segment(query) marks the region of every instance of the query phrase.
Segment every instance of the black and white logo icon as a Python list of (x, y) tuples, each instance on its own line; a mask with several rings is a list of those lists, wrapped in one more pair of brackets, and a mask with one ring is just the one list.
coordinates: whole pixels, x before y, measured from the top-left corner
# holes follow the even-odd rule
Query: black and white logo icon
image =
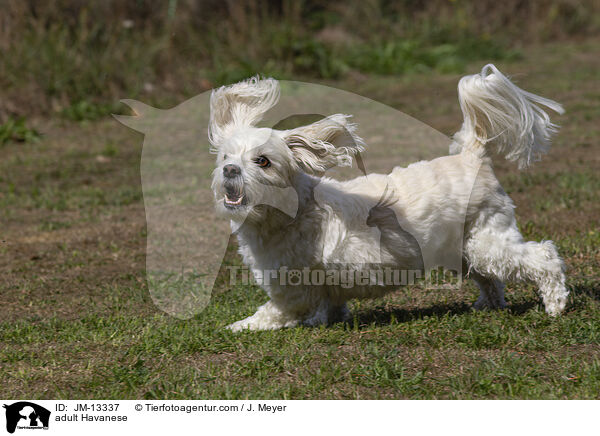
[(14, 433), (16, 429), (48, 429), (50, 416), (51, 412), (43, 407), (31, 402), (21, 401), (23, 402), (17, 402), (10, 405), (2, 405), (6, 410), (6, 429), (10, 434)]

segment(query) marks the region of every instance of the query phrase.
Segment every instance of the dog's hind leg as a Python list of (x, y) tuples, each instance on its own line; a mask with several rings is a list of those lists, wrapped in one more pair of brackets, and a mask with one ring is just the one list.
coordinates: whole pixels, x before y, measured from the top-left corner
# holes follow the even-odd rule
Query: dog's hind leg
[(318, 306), (303, 322), (304, 325), (311, 326), (317, 326), (322, 324), (326, 325), (331, 323), (347, 321), (350, 317), (350, 313), (346, 303), (334, 305), (327, 300), (322, 300)]
[(480, 296), (473, 306), (475, 310), (492, 309), (501, 309), (506, 307), (506, 303), (504, 299), (504, 285), (500, 280), (493, 278), (491, 279), (483, 276), (475, 271), (471, 271), (468, 275), (476, 284), (480, 290)]
[(505, 282), (510, 280), (534, 282), (538, 287), (547, 313), (553, 316), (560, 314), (565, 309), (568, 293), (565, 284), (564, 265), (552, 241), (534, 242), (525, 242), (518, 230), (513, 219), (509, 226), (499, 228), (497, 221), (495, 226), (490, 226), (472, 231), (465, 243), (464, 254), (470, 269), (489, 280), (497, 280), (501, 282)]

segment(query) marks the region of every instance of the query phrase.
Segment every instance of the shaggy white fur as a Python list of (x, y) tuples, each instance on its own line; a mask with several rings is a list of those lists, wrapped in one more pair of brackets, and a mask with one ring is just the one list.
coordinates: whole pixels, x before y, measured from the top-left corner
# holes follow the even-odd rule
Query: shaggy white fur
[[(480, 74), (464, 77), (459, 84), (459, 99), (465, 122), (451, 145), (451, 155), (393, 170), (389, 175), (373, 174), (343, 182), (321, 176), (325, 170), (336, 165), (350, 165), (353, 155), (365, 147), (348, 115), (333, 115), (309, 125), (285, 131), (254, 127), (265, 112), (275, 105), (279, 96), (278, 83), (272, 79), (260, 80), (256, 78), (213, 91), (211, 99), (210, 142), (218, 156), (212, 184), (218, 212), (231, 220), (244, 262), (252, 269), (271, 299), (254, 314), (228, 327), (235, 331), (246, 329), (274, 329), (302, 324), (315, 325), (345, 319), (348, 315), (346, 303), (349, 299), (376, 297), (398, 288), (387, 283), (369, 282), (348, 287), (333, 283), (294, 286), (277, 280), (264, 280), (263, 271), (285, 268), (297, 270), (381, 270), (386, 266), (407, 270), (428, 270), (439, 265), (463, 272), (479, 286), (481, 293), (474, 308), (504, 308), (504, 282), (514, 280), (535, 282), (549, 315), (557, 315), (564, 309), (568, 293), (565, 285), (564, 266), (552, 241), (525, 243), (517, 228), (512, 202), (495, 177), (488, 152), (493, 147), (523, 167), (531, 163), (548, 145), (550, 136), (556, 129), (539, 104), (562, 113), (560, 104), (526, 92), (515, 86), (492, 65), (486, 65)], [(266, 188), (269, 193), (269, 207), (264, 200)], [(298, 194), (289, 199), (290, 186)], [(295, 217), (289, 214), (297, 206)]]

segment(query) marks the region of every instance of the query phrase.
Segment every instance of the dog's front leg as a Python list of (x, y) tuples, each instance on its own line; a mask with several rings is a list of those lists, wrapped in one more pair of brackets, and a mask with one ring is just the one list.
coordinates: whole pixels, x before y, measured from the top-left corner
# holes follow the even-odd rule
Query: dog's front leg
[(232, 324), (226, 327), (234, 332), (237, 332), (247, 329), (252, 330), (272, 330), (289, 327), (296, 327), (301, 321), (291, 314), (283, 311), (271, 301), (269, 301), (261, 307), (259, 307), (255, 314), (249, 317)]

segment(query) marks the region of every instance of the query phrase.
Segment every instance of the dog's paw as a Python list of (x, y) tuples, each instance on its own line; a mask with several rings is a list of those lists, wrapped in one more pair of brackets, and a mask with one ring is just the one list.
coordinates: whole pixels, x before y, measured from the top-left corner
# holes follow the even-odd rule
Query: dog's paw
[(229, 330), (233, 332), (238, 332), (246, 330), (254, 331), (261, 330), (275, 330), (283, 328), (290, 328), (298, 326), (300, 323), (298, 320), (292, 319), (286, 321), (276, 322), (271, 320), (270, 322), (261, 322), (251, 318), (244, 319), (231, 324), (226, 327)]
[(233, 323), (227, 326), (226, 328), (231, 331), (234, 332), (239, 332), (245, 330), (250, 330), (252, 329), (250, 323), (246, 320), (245, 319)]

